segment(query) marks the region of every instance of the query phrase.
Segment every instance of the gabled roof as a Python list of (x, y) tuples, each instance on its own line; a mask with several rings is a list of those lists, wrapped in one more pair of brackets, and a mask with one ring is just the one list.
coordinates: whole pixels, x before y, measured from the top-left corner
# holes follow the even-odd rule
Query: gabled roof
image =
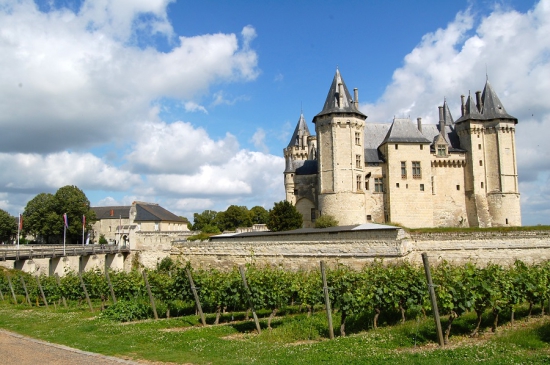
[(157, 204), (140, 203), (136, 203), (136, 216), (134, 221), (164, 221), (181, 222), (185, 220), (163, 208)]
[(95, 213), (98, 220), (105, 219), (128, 219), (129, 217), (130, 206), (106, 206), (102, 207), (90, 207)]
[(291, 147), (295, 146), (304, 147), (303, 144), (303, 136), (309, 136), (311, 135), (308, 128), (306, 121), (303, 115), (303, 113), (301, 113), (297, 124), (293, 134), (287, 147)]
[(379, 163), (383, 162), (383, 158), (378, 148), (382, 143), (390, 128), (390, 124), (386, 123), (372, 123), (369, 122), (365, 123), (364, 136), (364, 156), (365, 162), (370, 163)]
[(498, 97), (491, 86), (487, 79), (482, 95), (483, 107), (482, 114), (486, 120), (503, 118), (508, 119), (515, 119), (517, 123), (517, 118), (512, 116), (507, 113)]
[[(315, 119), (320, 116), (333, 113), (353, 113), (365, 119), (368, 117), (360, 112), (356, 107), (345, 83), (338, 69), (337, 69), (325, 102), (323, 108), (323, 110), (314, 117), (313, 122), (315, 122)], [(342, 84), (343, 94), (342, 100), (340, 104), (340, 91), (339, 85)]]
[(418, 129), (415, 125), (411, 123), (409, 119), (395, 118), (390, 128), (387, 133), (385, 138), (381, 144), (390, 143), (424, 143), (431, 144), (432, 141), (426, 138)]
[[(446, 125), (444, 132), (444, 138), (449, 144), (449, 152), (465, 152), (460, 147), (460, 141), (458, 136), (453, 126)], [(433, 124), (422, 124), (422, 134), (428, 139), (434, 141), (437, 135), (441, 134), (439, 125)]]

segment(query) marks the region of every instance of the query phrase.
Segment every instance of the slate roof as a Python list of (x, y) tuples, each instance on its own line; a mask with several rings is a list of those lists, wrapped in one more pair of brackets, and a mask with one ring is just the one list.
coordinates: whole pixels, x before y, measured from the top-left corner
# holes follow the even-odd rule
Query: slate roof
[(104, 207), (90, 207), (95, 212), (97, 219), (101, 220), (102, 219), (129, 219), (129, 213), (131, 206), (106, 206)]
[(164, 221), (181, 222), (185, 220), (176, 215), (163, 208), (157, 204), (152, 204), (136, 203), (136, 216), (134, 221)]
[[(337, 69), (332, 83), (330, 88), (325, 102), (322, 111), (315, 116), (313, 120), (314, 124), (317, 117), (328, 114), (335, 113), (353, 113), (365, 119), (368, 117), (362, 113), (356, 108), (352, 98), (346, 85), (343, 79), (340, 74), (339, 70)], [(342, 84), (342, 88), (344, 93), (342, 100), (342, 105), (339, 105), (339, 84)]]
[(299, 146), (303, 147), (303, 140), (301, 137), (305, 136), (309, 136), (311, 135), (308, 128), (306, 121), (303, 115), (303, 113), (301, 113), (297, 124), (293, 134), (287, 147)]
[[(453, 126), (446, 125), (444, 135), (445, 140), (449, 143), (449, 152), (463, 152), (464, 150), (460, 148), (460, 143), (459, 138)], [(439, 125), (433, 124), (422, 124), (422, 133), (424, 136), (432, 141), (434, 141), (437, 136), (440, 132)]]
[(478, 110), (472, 96), (469, 94), (465, 107), (464, 115), (455, 122), (460, 123), (470, 119), (477, 120), (509, 119), (513, 119), (517, 124), (517, 119), (507, 113), (496, 93), (493, 89), (488, 80), (487, 80), (481, 97), (482, 105), (481, 111)]
[(411, 123), (409, 119), (395, 118), (384, 139), (382, 144), (387, 143), (422, 143), (431, 144), (432, 141), (424, 136), (418, 129), (417, 126)]
[(306, 175), (317, 174), (318, 172), (318, 165), (317, 160), (304, 160), (302, 166), (296, 168), (295, 173), (297, 175)]

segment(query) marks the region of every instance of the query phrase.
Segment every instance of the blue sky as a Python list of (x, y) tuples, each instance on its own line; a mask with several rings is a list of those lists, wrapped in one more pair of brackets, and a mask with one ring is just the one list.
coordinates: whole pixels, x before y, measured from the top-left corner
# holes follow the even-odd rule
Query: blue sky
[(321, 109), (337, 66), (349, 88), (359, 88), (360, 109), (374, 122), (390, 122), (394, 116), (422, 117), (425, 123), (435, 123), (437, 108), (446, 96), (456, 120), (459, 114), (460, 95), (483, 88), (486, 73), (508, 112), (518, 118), (517, 139), (523, 224), (550, 224), (549, 147), (544, 134), (550, 130), (550, 5), (550, 1), (248, 1), (58, 1), (0, 0), (0, 122), (3, 132), (0, 137), (0, 207), (15, 215), (39, 192), (52, 192), (69, 183), (83, 189), (93, 205), (126, 205), (135, 200), (157, 202), (173, 212), (189, 217), (206, 209), (224, 210), (231, 204), (269, 207), (284, 198), (282, 152), (302, 111), (309, 122)]

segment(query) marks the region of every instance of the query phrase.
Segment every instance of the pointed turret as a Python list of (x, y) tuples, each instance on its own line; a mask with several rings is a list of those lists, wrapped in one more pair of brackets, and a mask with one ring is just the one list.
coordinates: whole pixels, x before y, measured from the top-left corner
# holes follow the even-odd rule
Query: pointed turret
[(323, 110), (314, 117), (313, 122), (315, 123), (317, 117), (333, 113), (354, 113), (366, 120), (367, 116), (360, 112), (357, 107), (359, 101), (352, 99), (351, 95), (338, 69), (337, 69), (325, 102), (323, 108)]
[(444, 114), (443, 114), (445, 126), (452, 126), (454, 123), (454, 121), (451, 114), (447, 103), (445, 98), (444, 102), (443, 107)]
[(468, 97), (466, 104), (464, 108), (464, 115), (455, 122), (458, 123), (468, 120), (483, 120), (485, 119), (482, 115), (478, 110), (476, 106), (476, 103), (470, 93)]
[(487, 80), (481, 97), (483, 105), (482, 114), (484, 118), (488, 120), (497, 119), (514, 119), (516, 124), (518, 119), (508, 114), (504, 108), (500, 100), (493, 89), (488, 80)]
[(303, 148), (303, 147), (307, 146), (307, 138), (311, 135), (308, 128), (306, 121), (302, 112), (301, 114), (293, 134), (287, 147), (299, 147)]

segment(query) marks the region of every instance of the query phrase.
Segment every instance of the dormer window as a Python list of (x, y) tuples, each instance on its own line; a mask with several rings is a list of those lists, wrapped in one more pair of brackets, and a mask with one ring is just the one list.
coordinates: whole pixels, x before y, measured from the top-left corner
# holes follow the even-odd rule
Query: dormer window
[(437, 156), (442, 157), (446, 157), (447, 155), (447, 146), (444, 144), (438, 144), (437, 147)]

